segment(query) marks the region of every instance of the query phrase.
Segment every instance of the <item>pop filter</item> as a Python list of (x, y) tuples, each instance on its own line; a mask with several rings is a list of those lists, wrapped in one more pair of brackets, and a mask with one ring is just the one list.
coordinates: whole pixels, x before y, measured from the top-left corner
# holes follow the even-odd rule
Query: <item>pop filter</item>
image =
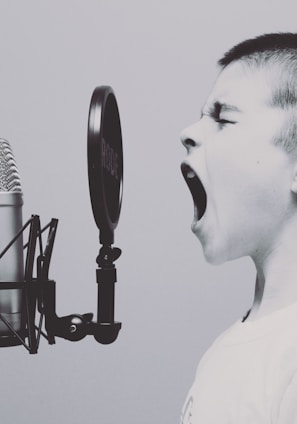
[(106, 344), (115, 341), (122, 324), (114, 321), (114, 312), (115, 284), (117, 280), (116, 269), (114, 263), (121, 254), (121, 249), (110, 246), (114, 243), (114, 231), (118, 223), (121, 208), (123, 177), (123, 155), (121, 125), (117, 103), (113, 90), (110, 86), (100, 86), (95, 89), (92, 96), (89, 110), (88, 129), (88, 171), (90, 195), (94, 218), (99, 231), (101, 247), (96, 261), (98, 265), (96, 272), (98, 288), (98, 311), (96, 323), (90, 323), (91, 331), (98, 342)]
[(114, 231), (118, 223), (121, 208), (122, 196), (123, 174), (123, 155), (121, 125), (117, 103), (113, 90), (110, 86), (100, 86), (95, 89), (92, 96), (89, 110), (88, 129), (88, 173), (90, 194), (93, 213), (95, 221), (100, 233), (100, 243), (104, 245), (111, 245), (114, 241)]

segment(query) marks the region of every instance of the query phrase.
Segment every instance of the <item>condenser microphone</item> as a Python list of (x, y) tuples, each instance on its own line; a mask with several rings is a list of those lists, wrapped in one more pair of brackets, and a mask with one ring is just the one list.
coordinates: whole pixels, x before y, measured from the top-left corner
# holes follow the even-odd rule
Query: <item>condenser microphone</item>
[[(23, 249), (23, 239), (21, 234), (0, 259), (0, 319), (0, 338), (0, 346), (3, 341), (6, 346), (10, 344), (17, 344), (16, 341), (4, 320), (6, 320), (15, 331), (20, 332), (22, 329), (22, 319), (21, 315), (22, 305), (22, 290), (9, 288), (1, 289), (1, 284), (14, 282), (19, 283), (24, 282)], [(22, 227), (22, 214), (23, 196), (19, 174), (11, 147), (8, 141), (0, 138), (0, 253), (6, 248)], [(11, 338), (11, 343), (8, 342)]]

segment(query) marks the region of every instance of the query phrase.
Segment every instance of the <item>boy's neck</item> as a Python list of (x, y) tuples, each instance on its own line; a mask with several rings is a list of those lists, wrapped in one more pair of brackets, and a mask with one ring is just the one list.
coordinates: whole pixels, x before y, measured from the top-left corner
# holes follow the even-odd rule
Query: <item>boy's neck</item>
[(247, 320), (255, 320), (275, 311), (291, 304), (297, 302), (297, 224), (287, 232), (286, 237), (283, 236), (277, 243), (275, 248), (271, 250), (269, 254), (262, 256), (261, 260), (254, 260), (257, 271), (257, 276), (255, 288), (254, 302)]

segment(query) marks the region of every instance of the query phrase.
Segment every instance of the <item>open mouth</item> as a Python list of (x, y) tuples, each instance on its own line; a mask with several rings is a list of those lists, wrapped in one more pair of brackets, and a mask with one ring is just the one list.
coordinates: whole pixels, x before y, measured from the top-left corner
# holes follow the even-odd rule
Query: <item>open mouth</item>
[(199, 178), (192, 168), (188, 165), (182, 162), (181, 169), (182, 173), (185, 180), (190, 190), (193, 199), (195, 210), (196, 215), (198, 220), (202, 218), (205, 212), (207, 204), (207, 197), (206, 192)]

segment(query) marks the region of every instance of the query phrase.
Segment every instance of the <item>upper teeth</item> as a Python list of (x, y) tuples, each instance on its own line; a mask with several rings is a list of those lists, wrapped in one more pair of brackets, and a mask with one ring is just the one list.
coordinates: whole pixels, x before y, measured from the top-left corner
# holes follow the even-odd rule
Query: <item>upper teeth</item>
[(195, 177), (195, 173), (191, 170), (190, 169), (187, 173), (187, 178), (194, 178)]

